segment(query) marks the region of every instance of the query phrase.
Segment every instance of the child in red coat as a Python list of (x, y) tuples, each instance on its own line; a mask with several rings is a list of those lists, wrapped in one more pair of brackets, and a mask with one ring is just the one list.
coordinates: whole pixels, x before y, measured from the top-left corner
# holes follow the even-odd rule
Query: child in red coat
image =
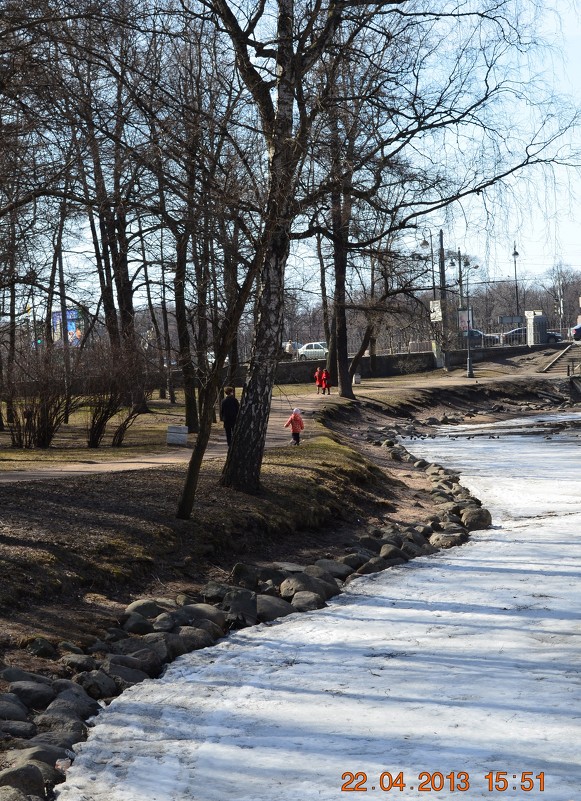
[(321, 379), (322, 393), (324, 396), (326, 391), (329, 396), (330, 394), (330, 374), (326, 367), (322, 370)]
[(319, 366), (318, 365), (314, 374), (315, 383), (317, 388), (317, 395), (318, 393), (319, 395), (322, 384), (322, 375), (323, 371), (321, 367)]
[(304, 428), (304, 423), (302, 418), (300, 409), (294, 408), (284, 427), (291, 427), (292, 439), (292, 444), (298, 446), (300, 443), (300, 435)]

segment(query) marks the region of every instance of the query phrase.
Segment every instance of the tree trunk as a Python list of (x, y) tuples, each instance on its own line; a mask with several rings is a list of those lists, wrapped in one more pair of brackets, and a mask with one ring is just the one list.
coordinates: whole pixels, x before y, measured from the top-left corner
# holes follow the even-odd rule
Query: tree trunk
[(326, 282), (326, 274), (324, 257), (322, 247), (322, 238), (320, 234), (317, 234), (316, 241), (316, 246), (320, 269), (320, 276), (321, 296), (323, 323), (325, 340), (329, 347), (331, 338), (331, 325), (330, 321)]
[(222, 474), (221, 485), (248, 492), (256, 492), (259, 488), (259, 482), (272, 394), (282, 333), (283, 322), (284, 272), (289, 249), (289, 230), (285, 225), (280, 227), (272, 240), (270, 249), (265, 258), (260, 278), (260, 289), (258, 303), (258, 315), (253, 352), (232, 442)]
[(177, 330), (179, 347), (179, 359), (184, 381), (185, 405), (185, 422), (190, 433), (199, 432), (199, 420), (196, 399), (196, 372), (191, 355), (188, 321), (185, 294), (185, 284), (186, 278), (188, 234), (183, 233), (176, 236), (176, 266), (174, 282), (175, 306)]
[(349, 367), (349, 375), (352, 381), (361, 360), (370, 343), (373, 330), (373, 324), (367, 324), (361, 344), (358, 351), (353, 358)]
[[(176, 515), (178, 519), (189, 519), (192, 511), (203, 458), (208, 445), (212, 427), (216, 394), (216, 380), (211, 381), (200, 390), (200, 406), (199, 429), (187, 470), (186, 478), (179, 501)], [(216, 374), (212, 373), (212, 378)]]
[(336, 343), (338, 389), (340, 397), (355, 399), (349, 373), (346, 310), (346, 280), (347, 264), (348, 214), (346, 219), (344, 200), (338, 188), (332, 191), (332, 215), (334, 242), (335, 290), (334, 299), (334, 312)]

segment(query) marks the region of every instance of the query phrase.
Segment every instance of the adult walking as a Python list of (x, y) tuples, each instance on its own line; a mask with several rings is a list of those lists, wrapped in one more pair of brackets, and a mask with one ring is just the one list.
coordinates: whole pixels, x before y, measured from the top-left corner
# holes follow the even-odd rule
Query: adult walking
[(234, 394), (234, 387), (226, 387), (224, 391), (226, 395), (222, 401), (220, 411), (226, 435), (227, 443), (228, 447), (230, 447), (232, 438), (232, 432), (236, 422), (240, 404)]

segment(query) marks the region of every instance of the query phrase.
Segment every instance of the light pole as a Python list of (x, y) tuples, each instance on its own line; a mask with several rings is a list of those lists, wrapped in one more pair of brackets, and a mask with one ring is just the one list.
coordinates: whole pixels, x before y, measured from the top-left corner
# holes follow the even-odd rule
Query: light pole
[(426, 237), (426, 232), (424, 229), (423, 235), (423, 239), (419, 246), (425, 249), (429, 247), (430, 249), (431, 270), (432, 280), (432, 291), (433, 299), (436, 300), (436, 285), (435, 278), (434, 259), (434, 255), (432, 235), (431, 231), (429, 229), (427, 232), (429, 236), (429, 243)]
[(478, 265), (470, 265), (465, 263), (466, 268), (466, 289), (467, 311), (468, 328), (467, 331), (467, 378), (474, 378), (471, 353), (471, 334), (472, 326), (469, 291), (469, 269), (478, 269)]
[(515, 291), (516, 311), (516, 315), (519, 319), (518, 323), (520, 324), (519, 296), (518, 290), (517, 267), (517, 258), (520, 256), (516, 248), (516, 242), (514, 242), (514, 246), (512, 255), (514, 263), (514, 277)]
[[(443, 241), (443, 230), (439, 229), (438, 266), (439, 301), (436, 300), (436, 276), (432, 232), (425, 228), (423, 241), (419, 244), (423, 249), (430, 247), (430, 252), (432, 276), (432, 288), (433, 300), (430, 305), (431, 311), (431, 321), (440, 323), (441, 329), (434, 328), (435, 339), (433, 345), (437, 366), (442, 366), (444, 370), (448, 370), (447, 346), (448, 342), (447, 309), (446, 300), (447, 296), (446, 285), (446, 274), (445, 255)], [(426, 237), (426, 233), (429, 234), (429, 243)]]

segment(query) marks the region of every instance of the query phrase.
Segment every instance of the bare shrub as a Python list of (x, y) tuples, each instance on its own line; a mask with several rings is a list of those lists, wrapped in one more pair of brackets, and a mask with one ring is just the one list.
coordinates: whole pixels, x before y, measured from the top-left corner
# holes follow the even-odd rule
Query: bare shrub
[(142, 362), (104, 343), (99, 343), (88, 352), (89, 363), (85, 372), (84, 387), (85, 401), (88, 411), (87, 434), (87, 444), (89, 448), (98, 448), (104, 438), (109, 422), (126, 407), (127, 413), (113, 434), (112, 446), (118, 447), (122, 445), (126, 431), (140, 414), (147, 410), (147, 406), (143, 402), (146, 396), (145, 383), (145, 374), (141, 368)]
[(70, 389), (67, 381), (61, 352), (47, 350), (41, 354), (33, 353), (25, 354), (16, 365), (11, 382), (4, 388), (3, 399), (12, 412), (8, 428), (10, 433), (12, 448), (49, 448), (57, 432), (71, 411), (75, 411), (81, 404), (81, 399), (70, 396)]

